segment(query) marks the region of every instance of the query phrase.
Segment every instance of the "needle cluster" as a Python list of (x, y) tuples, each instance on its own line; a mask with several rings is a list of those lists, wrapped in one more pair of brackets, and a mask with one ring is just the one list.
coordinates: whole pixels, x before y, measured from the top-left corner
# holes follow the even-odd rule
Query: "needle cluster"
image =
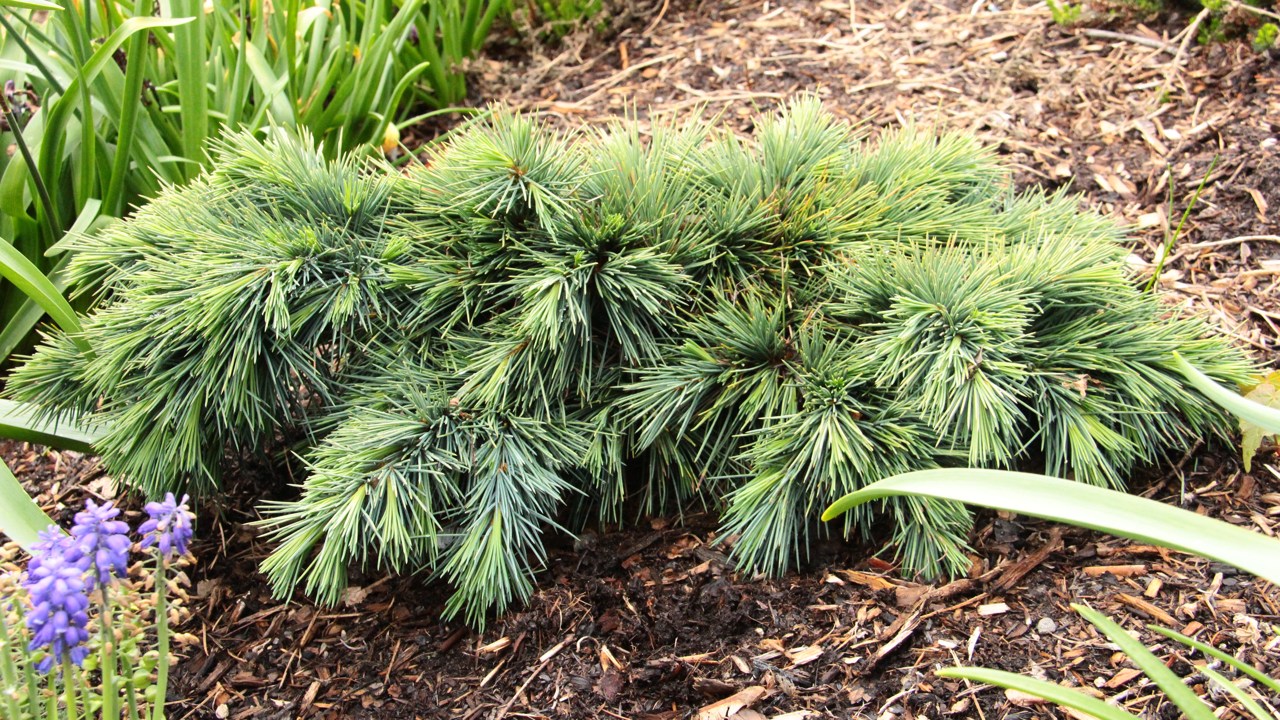
[[(214, 170), (188, 187), (167, 191), (125, 223), (79, 242), (71, 274), (105, 287), (102, 306), (83, 326), (90, 354), (56, 331), (9, 383), (15, 396), (107, 426), (101, 449), (111, 471), (153, 493), (216, 488), (224, 451), (267, 448), (287, 428), (303, 429), (308, 474), (296, 499), (267, 506), (267, 528), (279, 544), (265, 568), (281, 594), (301, 587), (322, 601), (338, 600), (351, 566), (433, 571), (457, 588), (448, 610), (480, 624), (488, 611), (528, 596), (549, 529), (704, 504), (722, 512), (726, 542), (744, 570), (779, 573), (805, 559), (821, 508), (842, 495), (890, 474), (935, 466), (1026, 467), (1099, 485), (1122, 486), (1130, 471), (1231, 426), (1220, 410), (1182, 382), (1172, 363), (1175, 350), (1220, 381), (1239, 382), (1252, 372), (1244, 356), (1199, 321), (1139, 290), (1126, 272), (1121, 231), (1063, 194), (1012, 193), (1008, 175), (991, 153), (965, 137), (900, 130), (871, 141), (808, 98), (761, 119), (749, 140), (693, 122), (559, 135), (530, 118), (498, 110), (438, 143), (420, 169), (396, 174), (348, 160), (330, 163), (303, 142), (242, 137), (224, 147)], [(899, 499), (848, 515), (835, 533), (868, 532), (884, 518), (906, 570), (928, 574), (964, 572), (969, 515), (959, 504)]]

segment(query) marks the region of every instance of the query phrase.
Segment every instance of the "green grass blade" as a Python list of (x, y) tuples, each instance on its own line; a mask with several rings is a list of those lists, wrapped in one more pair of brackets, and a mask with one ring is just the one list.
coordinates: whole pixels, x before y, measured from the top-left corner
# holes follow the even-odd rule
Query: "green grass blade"
[(0, 463), (0, 531), (25, 549), (29, 551), (38, 539), (38, 533), (54, 523), (39, 507), (26, 492), (5, 463)]
[(1267, 675), (1252, 665), (1236, 658), (1217, 648), (1168, 628), (1154, 625), (1147, 625), (1148, 629), (1199, 651), (1204, 655), (1218, 659), (1266, 686), (1276, 693), (1280, 695), (1280, 681)]
[[(95, 196), (95, 182), (98, 171), (95, 112), (91, 82), (82, 78), (71, 86), (78, 89), (80, 116), (79, 128), (81, 141), (75, 146), (79, 156), (78, 173), (72, 171), (72, 180), (75, 187), (74, 200), (77, 206), (80, 200)], [(76, 71), (77, 76), (84, 76), (89, 58), (93, 57), (88, 15), (90, 10), (86, 4), (84, 16), (74, 10), (58, 15), (64, 22), (67, 35), (76, 39), (72, 42), (72, 53), (78, 67)], [(39, 170), (52, 178), (52, 166), (44, 166)], [(60, 235), (48, 237), (47, 243), (51, 245), (59, 239)]]
[(43, 418), (38, 408), (27, 404), (6, 400), (0, 400), (0, 437), (89, 454), (95, 453), (93, 445), (102, 436), (100, 430), (82, 425), (66, 420), (53, 421)]
[(1185, 683), (1142, 643), (1117, 623), (1096, 610), (1082, 604), (1072, 604), (1072, 608), (1102, 632), (1125, 653), (1138, 668), (1164, 692), (1165, 696), (1181, 710), (1187, 720), (1217, 720), (1210, 708)]
[(103, 203), (96, 199), (89, 199), (85, 204), (81, 213), (62, 239), (47, 249), (44, 254), (47, 257), (52, 257), (66, 252), (70, 247), (71, 242), (79, 235), (87, 232), (100, 215)]
[(245, 48), (245, 60), (259, 88), (258, 101), (271, 109), (271, 119), (274, 124), (291, 127), (296, 124), (293, 105), (285, 91), (290, 79), (287, 70), (282, 77), (277, 77), (267, 60), (255, 45), (247, 44)]
[(1179, 353), (1174, 353), (1174, 365), (1186, 377), (1189, 382), (1206, 396), (1227, 410), (1244, 420), (1271, 433), (1280, 433), (1280, 410), (1266, 406), (1244, 397), (1218, 384), (1187, 361)]
[(1275, 720), (1274, 716), (1263, 708), (1255, 699), (1251, 697), (1240, 687), (1216, 671), (1206, 667), (1199, 670), (1208, 678), (1220, 686), (1242, 705), (1258, 720)]
[(30, 76), (36, 76), (40, 75), (40, 71), (37, 66), (23, 62), (0, 58), (0, 70), (8, 71), (12, 73), (23, 74)]
[[(233, 61), (230, 87), (224, 103), (223, 109), (226, 116), (225, 124), (227, 131), (235, 131), (241, 127), (243, 113), (250, 103), (249, 94), (251, 87), (246, 56), (249, 39), (245, 28), (247, 15), (245, 8), (240, 9), (238, 42), (234, 46)], [(233, 46), (228, 44), (227, 50), (229, 53)]]
[[(37, 163), (25, 139), (25, 134), (8, 101), (0, 98), (5, 120), (9, 125), (23, 162), (40, 203), (37, 211), (50, 237), (49, 243), (55, 240), (59, 231), (56, 208), (45, 184)], [(19, 196), (17, 200), (19, 206), (24, 204)], [(20, 207), (15, 214), (22, 214)], [(22, 177), (15, 174), (15, 178)]]
[(836, 501), (821, 516), (827, 521), (867, 502), (895, 496), (917, 496), (952, 500), (1066, 523), (1163, 546), (1231, 564), (1280, 585), (1280, 541), (1217, 520), (1162, 503), (1090, 485), (1028, 473), (978, 469), (938, 469), (907, 473), (881, 480)]
[(470, 52), (474, 53), (481, 50), (491, 30), (493, 24), (498, 17), (507, 10), (508, 0), (491, 0), (474, 32), (471, 43)]
[(4, 29), (8, 36), (13, 39), (22, 51), (23, 55), (38, 69), (40, 74), (50, 86), (54, 93), (60, 95), (64, 93), (64, 87), (53, 74), (39, 53), (34, 50), (23, 35), (10, 23), (3, 13), (0, 13), (0, 28)]
[(391, 95), (385, 103), (383, 112), (384, 124), (395, 122), (394, 112), (400, 105), (404, 95), (409, 89), (429, 67), (429, 63), (425, 61), (415, 66), (407, 71), (394, 88)]
[(449, 95), (449, 81), (446, 72), (446, 67), (435, 41), (435, 29), (441, 23), (440, 16), (441, 11), (437, 3), (430, 3), (427, 8), (425, 28), (419, 27), (419, 36), (421, 40), (421, 50), (425, 56), (428, 64), (428, 73), (436, 103), (444, 105), (457, 103), (457, 99)]
[(1010, 689), (1040, 697), (1057, 704), (1089, 715), (1100, 720), (1138, 720), (1136, 715), (1070, 688), (1008, 672), (983, 668), (965, 667), (954, 667), (937, 671), (937, 675), (941, 677), (963, 679)]

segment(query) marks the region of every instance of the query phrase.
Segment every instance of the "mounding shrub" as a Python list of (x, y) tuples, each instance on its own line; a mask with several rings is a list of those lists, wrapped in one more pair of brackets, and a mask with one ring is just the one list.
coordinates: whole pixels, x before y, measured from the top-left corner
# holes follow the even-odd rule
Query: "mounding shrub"
[[(1026, 467), (1117, 488), (1132, 470), (1232, 426), (1224, 412), (1180, 380), (1175, 350), (1219, 382), (1243, 383), (1253, 372), (1246, 358), (1205, 326), (1139, 289), (1126, 273), (1121, 230), (1063, 194), (1015, 193), (997, 158), (968, 138), (903, 129), (871, 142), (807, 97), (760, 121), (753, 139), (718, 131), (700, 121), (556, 134), (534, 119), (497, 110), (432, 147), (426, 165), (404, 175), (349, 160), (330, 162), (303, 140), (239, 137), (223, 146), (212, 170), (190, 186), (168, 190), (126, 222), (77, 240), (70, 271), (78, 281), (100, 281), (105, 296), (76, 339), (56, 329), (8, 384), (12, 396), (107, 427), (99, 447), (110, 470), (149, 492), (216, 489), (224, 451), (270, 449), (285, 429), (300, 430), (309, 474), (297, 499), (268, 506), (266, 525), (280, 545), (264, 567), (282, 595), (300, 587), (326, 603), (338, 599), (351, 566), (433, 571), (457, 588), (447, 610), (481, 624), (487, 612), (529, 595), (548, 529), (703, 503), (722, 511), (726, 541), (743, 569), (778, 573), (804, 559), (820, 510), (844, 494), (896, 473), (941, 466)], [(886, 518), (906, 571), (933, 575), (963, 571), (970, 516), (958, 503), (899, 497), (849, 513), (834, 531), (868, 533), (875, 518)]]

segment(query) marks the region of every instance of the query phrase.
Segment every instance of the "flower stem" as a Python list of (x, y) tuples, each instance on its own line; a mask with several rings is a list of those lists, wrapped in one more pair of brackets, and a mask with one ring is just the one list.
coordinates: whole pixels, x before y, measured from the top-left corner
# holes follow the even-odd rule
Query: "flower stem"
[(133, 685), (132, 678), (125, 684), (126, 700), (128, 707), (130, 720), (140, 720), (139, 707), (136, 691)]
[(7, 612), (6, 608), (0, 607), (0, 675), (4, 684), (3, 693), (5, 697), (7, 711), (11, 717), (17, 718), (21, 717), (16, 695), (18, 684), (17, 668), (11, 650), (13, 642), (5, 616)]
[(157, 678), (155, 688), (155, 696), (151, 714), (152, 720), (164, 720), (164, 710), (167, 692), (169, 641), (169, 630), (167, 620), (166, 598), (167, 588), (165, 561), (163, 553), (157, 552), (156, 600), (155, 605), (158, 655), (157, 666)]
[[(1219, 161), (1221, 155), (1215, 154), (1213, 159), (1186, 207), (1175, 230), (1167, 236), (1159, 257), (1154, 268), (1152, 276), (1146, 286), (1145, 291), (1153, 291), (1159, 281), (1166, 261), (1172, 251), (1174, 245), (1181, 235), (1183, 227), (1193, 209), (1198, 201), (1203, 190)], [(1173, 181), (1171, 173), (1169, 179), (1169, 211), (1172, 212), (1173, 206)]]
[(117, 669), (115, 653), (115, 639), (112, 607), (109, 600), (109, 584), (105, 583), (101, 585), (101, 601), (100, 628), (102, 644), (101, 649), (102, 695), (102, 717), (106, 720), (119, 720), (118, 702), (119, 698), (116, 686), (116, 675)]
[[(39, 717), (38, 709), (40, 700), (39, 690), (34, 670), (29, 655), (27, 661), (21, 664), (28, 691), (28, 705), (32, 718)], [(23, 625), (25, 617), (22, 604), (16, 604), (15, 609), (17, 616), (17, 625)], [(57, 716), (48, 712), (46, 716), (52, 718)]]
[(62, 662), (62, 668), (61, 673), (64, 685), (64, 695), (66, 710), (66, 715), (69, 720), (77, 720), (81, 717), (77, 707), (74, 676), (74, 669), (69, 657), (64, 655)]

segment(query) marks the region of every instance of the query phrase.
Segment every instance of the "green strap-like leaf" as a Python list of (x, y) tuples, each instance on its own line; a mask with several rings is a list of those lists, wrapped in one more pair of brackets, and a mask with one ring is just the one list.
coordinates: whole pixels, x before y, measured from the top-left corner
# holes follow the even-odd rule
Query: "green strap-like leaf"
[[(29, 295), (17, 312), (13, 314), (0, 332), (0, 361), (6, 360), (30, 333), (45, 313), (43, 307)], [(97, 218), (101, 203), (95, 199), (90, 199), (85, 205), (73, 226), (60, 241), (45, 252), (46, 257), (63, 251), (66, 243), (76, 235), (85, 232)], [(53, 288), (60, 296), (65, 292), (68, 282), (63, 272), (70, 259), (65, 254), (46, 276)]]
[(44, 0), (0, 0), (0, 7), (15, 9), (42, 10), (51, 11), (62, 10), (61, 6), (55, 3)]
[(85, 453), (94, 453), (93, 445), (101, 436), (101, 431), (95, 428), (86, 427), (70, 421), (50, 421), (42, 419), (38, 411), (32, 406), (7, 400), (0, 400), (0, 437)]
[(1174, 353), (1174, 363), (1191, 384), (1216, 403), (1242, 419), (1271, 433), (1280, 433), (1280, 410), (1250, 400), (1216, 383), (1208, 376), (1201, 372), (1183, 358), (1178, 353)]
[(964, 679), (1010, 689), (1043, 698), (1058, 705), (1082, 712), (1100, 720), (1137, 720), (1138, 716), (1073, 689), (1016, 674), (998, 670), (970, 667), (955, 667), (937, 671), (937, 675), (941, 677)]
[(1227, 523), (1155, 501), (1080, 483), (1028, 473), (979, 469), (938, 469), (907, 473), (884, 479), (839, 499), (822, 514), (827, 521), (859, 505), (893, 496), (917, 496), (952, 500), (1067, 523), (1182, 551), (1230, 564), (1280, 585), (1280, 541)]
[(15, 476), (4, 463), (0, 463), (0, 531), (28, 551), (38, 539), (38, 533), (54, 522), (41, 510), (23, 488)]
[(1208, 667), (1199, 669), (1203, 674), (1221, 687), (1240, 703), (1258, 720), (1275, 720), (1274, 716), (1263, 708), (1255, 699), (1251, 697), (1240, 687), (1224, 676)]
[[(97, 440), (99, 433), (70, 422), (49, 422), (41, 419), (31, 406), (0, 399), (0, 437), (4, 437), (82, 452), (93, 452), (92, 444)], [(29, 551), (38, 538), (38, 533), (54, 523), (26, 492), (5, 463), (0, 463), (0, 531)]]
[(29, 260), (8, 242), (0, 242), (0, 273), (44, 309), (57, 324), (71, 336), (82, 351), (89, 352), (89, 345), (80, 337), (81, 329), (79, 319), (75, 311), (49, 279)]
[(1072, 608), (1102, 632), (1125, 653), (1136, 666), (1164, 692), (1165, 696), (1179, 708), (1187, 720), (1217, 720), (1210, 708), (1185, 683), (1142, 643), (1117, 623), (1101, 613), (1085, 605), (1072, 604)]
[(1217, 648), (1173, 630), (1155, 625), (1147, 625), (1147, 629), (1177, 641), (1206, 655), (1222, 661), (1266, 686), (1276, 693), (1280, 695), (1280, 681), (1267, 675), (1252, 665), (1236, 658)]

